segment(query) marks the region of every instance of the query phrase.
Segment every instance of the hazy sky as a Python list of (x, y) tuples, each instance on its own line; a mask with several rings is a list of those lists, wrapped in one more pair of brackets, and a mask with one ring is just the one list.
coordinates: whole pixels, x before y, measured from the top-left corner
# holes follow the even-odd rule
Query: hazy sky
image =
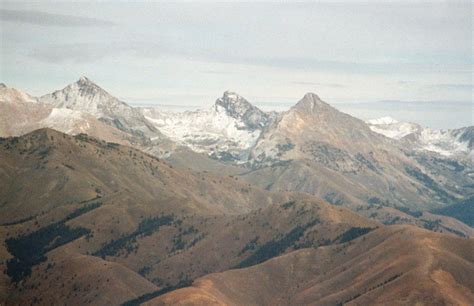
[(133, 104), (151, 104), (208, 107), (225, 89), (233, 90), (266, 109), (279, 108), (293, 104), (307, 92), (315, 92), (328, 103), (365, 103), (383, 100), (424, 101), (421, 105), (429, 110), (444, 102), (455, 112), (464, 107), (461, 118), (446, 122), (445, 127), (472, 124), (473, 10), (471, 1), (421, 2), (410, 1), (386, 2), (340, 2), (284, 4), (267, 2), (257, 3), (228, 3), (192, 2), (171, 3), (131, 2), (10, 2), (0, 1), (1, 30), (0, 81), (35, 95), (40, 95), (59, 89), (85, 75), (118, 97)]

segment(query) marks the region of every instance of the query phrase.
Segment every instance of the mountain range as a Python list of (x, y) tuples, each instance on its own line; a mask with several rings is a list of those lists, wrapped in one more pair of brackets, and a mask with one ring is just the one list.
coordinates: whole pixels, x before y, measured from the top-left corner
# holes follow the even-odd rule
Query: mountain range
[(372, 130), (390, 138), (398, 140), (406, 145), (416, 149), (434, 152), (444, 156), (453, 156), (457, 158), (464, 158), (472, 163), (474, 156), (473, 154), (474, 144), (473, 136), (474, 132), (474, 126), (467, 127), (449, 130), (440, 130), (423, 127), (416, 123), (400, 122), (390, 117), (383, 117), (378, 119), (368, 120), (367, 122)]
[(83, 77), (62, 89), (38, 98), (0, 84), (0, 160), (0, 232), (3, 243), (0, 249), (0, 300), (10, 304), (93, 304), (160, 305), (165, 304), (268, 305), (310, 304), (327, 305), (373, 305), (440, 304), (469, 305), (474, 299), (474, 249), (471, 206), (474, 195), (474, 168), (472, 160), (473, 127), (444, 131), (424, 128), (414, 123), (402, 123), (386, 118), (365, 122), (337, 110), (315, 94), (309, 93), (286, 112), (264, 112), (236, 93), (227, 90), (209, 109), (179, 113), (165, 112), (155, 107), (134, 107), (116, 98), (87, 78)]

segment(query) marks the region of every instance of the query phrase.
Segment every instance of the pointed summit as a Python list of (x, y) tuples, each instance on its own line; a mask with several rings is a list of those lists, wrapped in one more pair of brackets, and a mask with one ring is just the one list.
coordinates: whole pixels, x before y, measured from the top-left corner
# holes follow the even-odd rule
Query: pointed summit
[(103, 89), (84, 76), (76, 82), (68, 85), (64, 88), (47, 95), (40, 97), (41, 102), (51, 104), (57, 108), (65, 108), (87, 112), (92, 114), (98, 118), (102, 117), (104, 114), (104, 110), (111, 108), (118, 104), (122, 103)]
[(74, 83), (67, 86), (72, 88), (70, 89), (76, 89), (80, 91), (82, 95), (90, 95), (94, 96), (99, 94), (104, 97), (110, 97), (115, 99), (115, 98), (102, 88), (88, 78), (84, 76), (82, 76), (78, 81)]
[(241, 108), (242, 110), (247, 109), (253, 107), (248, 101), (241, 96), (234, 92), (228, 90), (224, 92), (222, 97), (216, 100), (215, 105), (218, 106), (218, 105), (223, 107), (227, 110), (232, 110), (237, 108)]
[(229, 116), (242, 121), (245, 125), (245, 126), (251, 130), (259, 129), (266, 125), (269, 120), (268, 114), (262, 111), (258, 108), (253, 105), (241, 96), (234, 92), (228, 90), (224, 92), (222, 97), (216, 100), (214, 108), (217, 112), (224, 110)]
[(105, 92), (106, 92), (105, 90), (100, 87), (95, 83), (85, 76), (83, 76), (79, 78), (79, 80), (72, 84), (69, 85), (71, 85), (75, 84), (79, 86), (80, 87), (93, 87), (101, 90)]
[(77, 81), (80, 82), (86, 82), (91, 81), (85, 76), (81, 76), (79, 80)]
[(334, 111), (338, 111), (332, 107), (328, 104), (320, 99), (319, 96), (314, 93), (306, 93), (302, 99), (294, 106), (291, 108), (298, 110), (312, 113), (316, 111), (333, 109)]
[(140, 112), (132, 107), (116, 98), (84, 76), (74, 83), (70, 84), (61, 90), (58, 90), (50, 94), (45, 95), (40, 98), (40, 102), (49, 104), (56, 108), (65, 108), (88, 113), (108, 124), (128, 132), (141, 133), (156, 132), (156, 130), (143, 116)]

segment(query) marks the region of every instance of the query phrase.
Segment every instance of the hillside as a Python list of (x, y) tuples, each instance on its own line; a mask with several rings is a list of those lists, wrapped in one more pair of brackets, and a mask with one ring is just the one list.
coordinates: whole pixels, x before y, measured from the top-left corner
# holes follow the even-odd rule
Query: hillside
[[(41, 129), (21, 137), (0, 139), (0, 181), (5, 188), (1, 188), (0, 235), (6, 241), (0, 253), (4, 268), (13, 283), (8, 299), (12, 303), (28, 302), (81, 304), (88, 303), (99, 304), (105, 301), (115, 304), (136, 298), (142, 295), (186, 284), (198, 277), (236, 267), (250, 266), (298, 248), (331, 244), (363, 234), (380, 225), (343, 208), (334, 207), (309, 195), (288, 193), (273, 193), (253, 187), (235, 177), (219, 177), (211, 174), (177, 170), (160, 160), (135, 149), (103, 141), (84, 135), (71, 136), (48, 129)], [(55, 296), (44, 292), (59, 292)]]
[(434, 210), (433, 209), (433, 213), (447, 216), (455, 218), (459, 220), (472, 227), (474, 227), (474, 198), (470, 198), (465, 200), (447, 207)]
[(299, 250), (252, 267), (212, 274), (195, 281), (191, 287), (180, 289), (154, 299), (144, 305), (243, 305), (379, 305), (388, 303), (395, 305), (470, 305), (474, 299), (474, 240), (458, 238), (426, 231), (410, 226), (391, 226), (378, 229), (353, 241), (339, 245)]

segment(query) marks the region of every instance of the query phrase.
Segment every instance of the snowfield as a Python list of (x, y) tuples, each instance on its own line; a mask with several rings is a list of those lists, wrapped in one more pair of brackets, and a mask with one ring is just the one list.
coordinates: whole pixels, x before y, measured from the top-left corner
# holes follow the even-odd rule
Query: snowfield
[(153, 123), (164, 135), (181, 144), (189, 146), (193, 150), (199, 152), (203, 152), (231, 150), (246, 150), (254, 145), (260, 134), (260, 130), (251, 131), (247, 129), (242, 121), (227, 115), (226, 111), (222, 106), (216, 105), (207, 110), (188, 111), (180, 113), (176, 112), (160, 112), (155, 109), (142, 109), (146, 119)]
[(413, 145), (415, 149), (435, 152), (444, 156), (451, 156), (459, 154), (470, 154), (472, 150), (469, 146), (469, 141), (462, 139), (463, 132), (469, 128), (464, 128), (456, 130), (441, 130), (428, 128), (424, 128), (417, 124), (406, 122), (401, 122), (389, 117), (383, 117), (378, 119), (374, 119), (366, 121), (372, 131), (393, 139), (404, 141)]

